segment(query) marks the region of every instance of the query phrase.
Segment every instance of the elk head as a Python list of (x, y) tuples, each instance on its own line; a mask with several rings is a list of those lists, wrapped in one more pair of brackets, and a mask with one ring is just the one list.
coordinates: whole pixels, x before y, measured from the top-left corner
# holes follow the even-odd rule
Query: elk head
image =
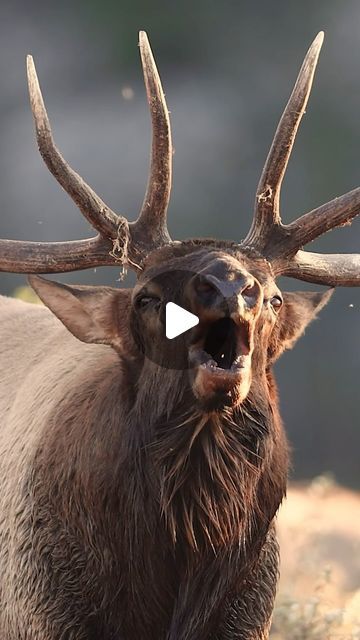
[[(172, 145), (168, 113), (159, 77), (146, 34), (140, 32), (140, 50), (153, 129), (150, 175), (146, 194), (138, 219), (133, 223), (112, 211), (68, 165), (55, 146), (32, 59), (28, 57), (28, 82), (39, 150), (48, 168), (99, 234), (94, 238), (72, 242), (37, 243), (0, 240), (0, 270), (33, 274), (63, 272), (104, 265), (123, 265), (136, 271), (138, 280), (133, 292), (104, 288), (70, 287), (31, 276), (30, 282), (44, 302), (79, 340), (109, 344), (127, 356), (144, 362), (149, 359), (160, 365), (184, 372), (197, 403), (208, 409), (237, 405), (247, 398), (253, 379), (265, 381), (268, 369), (284, 349), (290, 348), (317, 312), (328, 300), (330, 293), (282, 293), (276, 284), (276, 277), (283, 275), (332, 287), (360, 285), (360, 255), (322, 255), (304, 251), (302, 247), (330, 229), (350, 223), (360, 210), (360, 189), (356, 189), (300, 217), (289, 225), (282, 224), (280, 213), (280, 188), (299, 123), (305, 110), (323, 38), (322, 32), (317, 36), (307, 53), (294, 88), (280, 121), (257, 189), (252, 227), (242, 242), (228, 242), (205, 239), (176, 242), (171, 240), (165, 223), (171, 184)], [(164, 309), (169, 300), (179, 304), (199, 316), (199, 325), (174, 341), (167, 341), (164, 332)], [(165, 373), (163, 383), (170, 377)]]

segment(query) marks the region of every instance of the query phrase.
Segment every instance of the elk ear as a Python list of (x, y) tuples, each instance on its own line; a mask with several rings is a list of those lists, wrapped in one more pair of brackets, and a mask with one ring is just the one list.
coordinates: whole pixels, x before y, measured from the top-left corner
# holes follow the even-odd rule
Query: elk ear
[(129, 324), (126, 320), (130, 312), (130, 304), (131, 290), (119, 290), (109, 287), (77, 286), (75, 287), (48, 280), (38, 276), (31, 275), (28, 279), (32, 287), (43, 302), (75, 337), (86, 343), (95, 343), (111, 345), (119, 350), (124, 343), (129, 337)]
[(333, 293), (333, 288), (324, 292), (284, 292), (283, 297), (284, 303), (282, 307), (276, 324), (272, 333), (268, 350), (268, 363), (272, 365), (286, 349), (291, 349), (304, 332), (309, 323), (316, 318), (319, 311), (326, 305)]

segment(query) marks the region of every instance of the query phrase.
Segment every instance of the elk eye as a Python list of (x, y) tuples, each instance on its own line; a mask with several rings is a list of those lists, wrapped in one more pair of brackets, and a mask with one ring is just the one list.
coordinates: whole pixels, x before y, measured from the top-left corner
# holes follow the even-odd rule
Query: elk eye
[(160, 299), (156, 296), (146, 295), (141, 295), (143, 296), (139, 296), (136, 300), (136, 307), (140, 309), (145, 309), (145, 308), (150, 306), (150, 305), (154, 306), (159, 303), (160, 303)]
[(279, 312), (280, 308), (281, 309), (283, 302), (282, 298), (278, 295), (276, 295), (271, 298), (270, 303), (275, 312)]

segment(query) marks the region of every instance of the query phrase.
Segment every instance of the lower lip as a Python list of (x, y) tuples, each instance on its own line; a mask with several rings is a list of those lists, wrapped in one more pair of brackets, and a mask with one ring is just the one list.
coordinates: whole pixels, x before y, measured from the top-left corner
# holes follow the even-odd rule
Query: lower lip
[(194, 383), (197, 395), (203, 398), (209, 398), (220, 393), (227, 393), (231, 392), (238, 387), (247, 386), (249, 380), (250, 366), (250, 357), (246, 355), (242, 361), (238, 363), (231, 369), (222, 369), (219, 367), (210, 366), (206, 363), (199, 364), (194, 370)]

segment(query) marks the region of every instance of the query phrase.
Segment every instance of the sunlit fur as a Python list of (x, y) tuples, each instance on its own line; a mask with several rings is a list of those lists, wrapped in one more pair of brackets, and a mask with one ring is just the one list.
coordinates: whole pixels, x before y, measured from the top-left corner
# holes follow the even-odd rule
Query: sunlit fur
[[(137, 354), (130, 330), (132, 292), (106, 289), (63, 289), (38, 283), (37, 287), (51, 308), (61, 303), (62, 323), (72, 327), (73, 313), (78, 313), (74, 331), (87, 345), (75, 338), (46, 308), (0, 298), (0, 420), (0, 636), (2, 640), (259, 640), (267, 638), (277, 581), (278, 551), (272, 520), (285, 493), (288, 463), (287, 447), (279, 415), (276, 388), (268, 363), (275, 360), (283, 349), (291, 346), (326, 299), (319, 294), (292, 294), (276, 319), (265, 310), (257, 324), (250, 393), (242, 404), (206, 413), (193, 394), (188, 371), (168, 371)], [(190, 258), (194, 269), (207, 255), (192, 248)], [(91, 329), (82, 325), (84, 304), (92, 317)], [(264, 264), (262, 287), (274, 286)], [(261, 279), (261, 265), (254, 260), (254, 270)], [(244, 262), (251, 267), (251, 257), (244, 256)]]

